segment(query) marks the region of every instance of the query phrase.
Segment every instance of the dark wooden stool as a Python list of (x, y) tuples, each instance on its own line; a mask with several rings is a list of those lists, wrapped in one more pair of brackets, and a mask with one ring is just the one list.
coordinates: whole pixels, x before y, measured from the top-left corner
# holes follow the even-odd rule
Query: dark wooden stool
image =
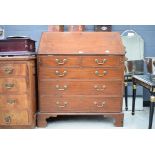
[(132, 103), (132, 115), (136, 114), (135, 113), (135, 107), (136, 91), (136, 86), (137, 84), (143, 87), (144, 87), (150, 91), (150, 105), (149, 120), (149, 127), (147, 128), (151, 129), (152, 128), (153, 116), (154, 112), (155, 96), (155, 81), (152, 81), (151, 77), (149, 76), (151, 75), (135, 75), (132, 77), (133, 87), (133, 95), (132, 100), (133, 98)]

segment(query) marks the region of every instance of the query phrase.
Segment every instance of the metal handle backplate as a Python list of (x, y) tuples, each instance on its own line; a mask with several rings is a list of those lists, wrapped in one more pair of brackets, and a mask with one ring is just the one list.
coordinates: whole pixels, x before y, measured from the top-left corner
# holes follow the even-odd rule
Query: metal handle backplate
[(6, 67), (5, 69), (4, 67), (4, 72), (7, 74), (12, 74), (14, 69), (11, 67)]
[(107, 63), (107, 59), (100, 60), (96, 59), (95, 58), (95, 62), (99, 65), (101, 65), (105, 64), (106, 61)]
[(106, 75), (107, 73), (107, 71), (103, 71), (102, 75), (101, 73), (100, 75), (99, 71), (95, 71), (95, 73), (97, 76), (102, 77)]
[(11, 122), (11, 116), (8, 116), (4, 117), (4, 119), (5, 123), (10, 124)]
[(67, 71), (63, 71), (62, 73), (58, 71), (54, 71), (56, 72), (54, 73), (60, 77), (62, 77), (66, 75), (67, 73)]
[(16, 103), (16, 100), (14, 99), (8, 99), (7, 102), (7, 104), (11, 104), (11, 105)]
[(93, 87), (98, 91), (104, 91), (106, 87), (105, 85), (100, 86), (96, 85)]
[(61, 59), (55, 59), (55, 60), (58, 65), (62, 65), (66, 63), (67, 61), (67, 59), (59, 60)]
[(56, 105), (60, 108), (63, 108), (67, 106), (68, 102), (64, 101), (66, 102), (61, 103), (58, 101), (56, 101)]
[(104, 101), (100, 103), (99, 103), (95, 101), (94, 103), (97, 107), (102, 108), (105, 104), (107, 102)]
[(65, 85), (62, 87), (61, 87), (58, 85), (56, 85), (57, 90), (63, 91), (67, 89), (67, 85)]
[(6, 89), (10, 89), (14, 87), (16, 85), (13, 83), (6, 83), (5, 86)]

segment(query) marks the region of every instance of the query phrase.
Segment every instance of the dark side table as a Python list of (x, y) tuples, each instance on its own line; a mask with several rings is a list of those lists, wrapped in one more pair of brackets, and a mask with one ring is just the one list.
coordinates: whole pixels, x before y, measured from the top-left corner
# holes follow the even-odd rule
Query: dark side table
[(133, 89), (132, 105), (132, 115), (136, 114), (135, 113), (135, 107), (136, 91), (136, 85), (140, 85), (140, 86), (144, 87), (149, 90), (151, 96), (150, 97), (150, 105), (149, 120), (149, 127), (147, 128), (151, 129), (152, 128), (153, 116), (154, 112), (155, 96), (155, 81), (153, 81), (150, 75), (134, 75), (133, 77), (132, 75)]

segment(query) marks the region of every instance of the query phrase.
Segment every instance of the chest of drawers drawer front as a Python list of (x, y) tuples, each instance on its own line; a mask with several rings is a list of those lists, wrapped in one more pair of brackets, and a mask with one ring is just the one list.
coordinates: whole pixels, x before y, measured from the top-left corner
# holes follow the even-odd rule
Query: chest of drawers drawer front
[(84, 56), (83, 55), (82, 60), (81, 66), (88, 67), (115, 67), (120, 65), (120, 58), (117, 56)]
[(121, 110), (121, 105), (122, 99), (118, 97), (100, 97), (82, 96), (65, 97), (61, 97), (45, 96), (41, 96), (40, 101), (41, 102), (40, 107), (39, 106), (41, 112), (120, 112)]
[(27, 125), (29, 123), (28, 112), (26, 111), (10, 111), (12, 112), (8, 111), (2, 111), (4, 112), (0, 112), (0, 124), (3, 125)]
[(3, 64), (1, 61), (0, 66), (0, 76), (10, 76), (8, 77), (13, 76), (25, 76), (27, 73), (27, 65), (25, 64), (16, 64), (18, 63), (12, 64), (14, 63), (10, 64), (12, 63), (3, 62)]
[(26, 93), (27, 89), (27, 80), (24, 78), (0, 78), (0, 93), (20, 93), (18, 94)]
[(80, 65), (81, 61), (80, 56), (39, 56), (38, 59), (39, 65), (42, 66), (57, 67), (78, 67)]
[(40, 81), (40, 93), (44, 95), (105, 95), (103, 96), (108, 95), (122, 96), (123, 90), (123, 89), (120, 91), (119, 87), (120, 88), (123, 88), (123, 85), (121, 81), (102, 81), (98, 82), (94, 81), (70, 81), (62, 80), (64, 81), (58, 80), (54, 81), (44, 80), (42, 81)]
[(123, 68), (54, 68), (40, 67), (39, 74), (41, 79), (56, 79), (61, 78), (66, 79), (64, 78), (71, 79), (104, 79), (122, 79), (123, 77)]
[(28, 99), (27, 95), (0, 95), (0, 111), (6, 109), (12, 110), (19, 109), (24, 109), (28, 107)]

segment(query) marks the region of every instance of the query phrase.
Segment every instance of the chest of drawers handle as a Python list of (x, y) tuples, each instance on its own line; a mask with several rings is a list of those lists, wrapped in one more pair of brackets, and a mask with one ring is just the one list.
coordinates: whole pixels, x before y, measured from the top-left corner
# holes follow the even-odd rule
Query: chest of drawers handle
[(11, 116), (8, 116), (4, 117), (4, 119), (5, 123), (10, 124), (11, 122)]
[(97, 107), (102, 108), (105, 104), (107, 102), (104, 101), (100, 103), (100, 104), (95, 101), (94, 103)]
[(97, 85), (95, 85), (94, 88), (98, 91), (104, 91), (106, 87), (105, 85), (104, 85), (100, 87)]
[(65, 85), (62, 87), (61, 87), (58, 85), (56, 85), (56, 88), (61, 91), (63, 91), (67, 89), (67, 85)]
[(96, 59), (95, 58), (95, 62), (99, 65), (101, 65), (106, 64), (104, 63), (108, 60), (106, 59), (100, 60)]
[(62, 77), (66, 75), (67, 73), (67, 71), (63, 71), (61, 74), (59, 71), (55, 71), (55, 74), (59, 76), (60, 77)]
[(12, 74), (14, 69), (10, 67), (6, 67), (5, 69), (4, 67), (4, 72), (7, 74)]
[(7, 83), (6, 85), (5, 83), (5, 88), (8, 89), (10, 89), (14, 87), (16, 85), (13, 83)]
[(66, 102), (66, 101), (61, 104), (59, 101), (56, 101), (56, 105), (60, 108), (63, 108), (67, 106), (68, 102)]
[(16, 103), (16, 100), (14, 99), (9, 99), (6, 101), (8, 102), (6, 103), (11, 105)]
[(95, 73), (97, 76), (102, 77), (106, 75), (107, 73), (107, 71), (103, 71), (102, 75), (101, 73), (100, 75), (99, 71), (95, 71)]
[(67, 59), (59, 60), (61, 59), (55, 59), (55, 60), (58, 65), (62, 65), (66, 63), (67, 61)]

